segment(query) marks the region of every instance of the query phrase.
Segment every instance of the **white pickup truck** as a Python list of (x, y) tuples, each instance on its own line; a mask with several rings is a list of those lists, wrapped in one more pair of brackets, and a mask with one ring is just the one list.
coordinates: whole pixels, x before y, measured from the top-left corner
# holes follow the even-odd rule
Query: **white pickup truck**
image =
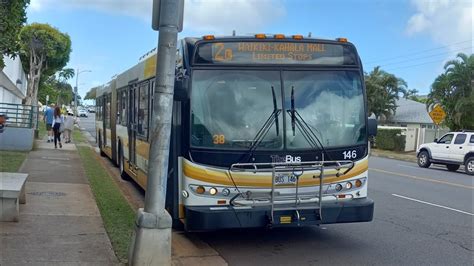
[(421, 167), (427, 168), (432, 164), (440, 164), (445, 165), (449, 171), (457, 171), (461, 165), (465, 165), (465, 172), (470, 175), (474, 175), (474, 132), (461, 131), (463, 132), (450, 132), (441, 137), (439, 140), (436, 140), (432, 143), (421, 144), (417, 151), (418, 165)]

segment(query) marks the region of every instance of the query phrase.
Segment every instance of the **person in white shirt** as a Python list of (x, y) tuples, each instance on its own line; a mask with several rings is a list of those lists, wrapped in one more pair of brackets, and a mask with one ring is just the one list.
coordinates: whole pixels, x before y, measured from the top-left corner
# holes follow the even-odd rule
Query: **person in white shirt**
[(61, 126), (62, 124), (64, 128), (64, 118), (62, 114), (61, 116), (61, 110), (57, 105), (54, 110), (53, 124), (52, 125), (54, 136), (54, 140), (55, 148), (57, 148), (57, 142), (59, 142), (60, 149), (61, 147), (62, 149), (62, 145), (60, 137), (62, 128)]
[(70, 143), (71, 141), (71, 135), (74, 128), (74, 124), (76, 124), (77, 123), (75, 118), (72, 113), (68, 113), (68, 117), (67, 115), (64, 119), (64, 137), (65, 143)]

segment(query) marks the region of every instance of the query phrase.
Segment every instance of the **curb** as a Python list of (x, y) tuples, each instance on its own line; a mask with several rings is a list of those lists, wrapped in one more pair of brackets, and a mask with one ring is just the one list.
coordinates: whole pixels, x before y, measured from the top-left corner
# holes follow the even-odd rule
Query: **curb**
[[(175, 266), (188, 265), (229, 265), (225, 260), (217, 251), (201, 240), (195, 237), (190, 237), (183, 232), (172, 229), (172, 261), (171, 265)], [(81, 145), (88, 146), (96, 152), (97, 158), (102, 166), (115, 182), (119, 182), (115, 176), (116, 174), (110, 166), (106, 165), (99, 155), (100, 151), (96, 145), (91, 145), (91, 143), (95, 143), (95, 138), (87, 131), (79, 129), (82, 135), (86, 138), (89, 143), (81, 143)], [(136, 203), (131, 202), (131, 200), (122, 189), (120, 184), (116, 183), (125, 199), (133, 209), (136, 209)]]

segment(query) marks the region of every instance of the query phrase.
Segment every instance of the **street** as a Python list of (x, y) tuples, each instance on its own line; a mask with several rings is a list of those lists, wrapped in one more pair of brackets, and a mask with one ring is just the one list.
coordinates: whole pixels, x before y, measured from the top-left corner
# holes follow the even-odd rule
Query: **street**
[[(421, 168), (414, 163), (376, 157), (369, 159), (369, 195), (375, 202), (374, 220), (370, 223), (326, 225), (315, 227), (284, 229), (246, 229), (187, 234), (192, 238), (197, 237), (211, 246), (231, 265), (305, 265), (326, 264), (376, 265), (399, 264), (422, 265), (473, 265), (473, 191), (474, 177), (464, 174), (462, 168), (455, 172), (448, 172), (444, 166), (433, 166), (427, 169)], [(81, 127), (95, 135), (93, 113), (87, 118), (81, 118)], [(134, 185), (127, 183), (131, 188), (136, 189)]]
[(95, 113), (88, 113), (88, 117), (80, 117), (79, 120), (79, 127), (82, 129), (80, 130), (84, 130), (90, 133), (94, 138), (96, 137), (95, 124)]

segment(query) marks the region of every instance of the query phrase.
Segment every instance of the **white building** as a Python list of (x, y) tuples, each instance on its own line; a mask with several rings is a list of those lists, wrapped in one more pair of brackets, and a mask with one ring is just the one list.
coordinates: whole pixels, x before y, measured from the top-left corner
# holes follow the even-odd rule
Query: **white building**
[(14, 60), (7, 56), (4, 56), (5, 67), (0, 70), (0, 103), (21, 104), (26, 95), (27, 85), (27, 80), (25, 72), (23, 71), (22, 64), (18, 55)]

